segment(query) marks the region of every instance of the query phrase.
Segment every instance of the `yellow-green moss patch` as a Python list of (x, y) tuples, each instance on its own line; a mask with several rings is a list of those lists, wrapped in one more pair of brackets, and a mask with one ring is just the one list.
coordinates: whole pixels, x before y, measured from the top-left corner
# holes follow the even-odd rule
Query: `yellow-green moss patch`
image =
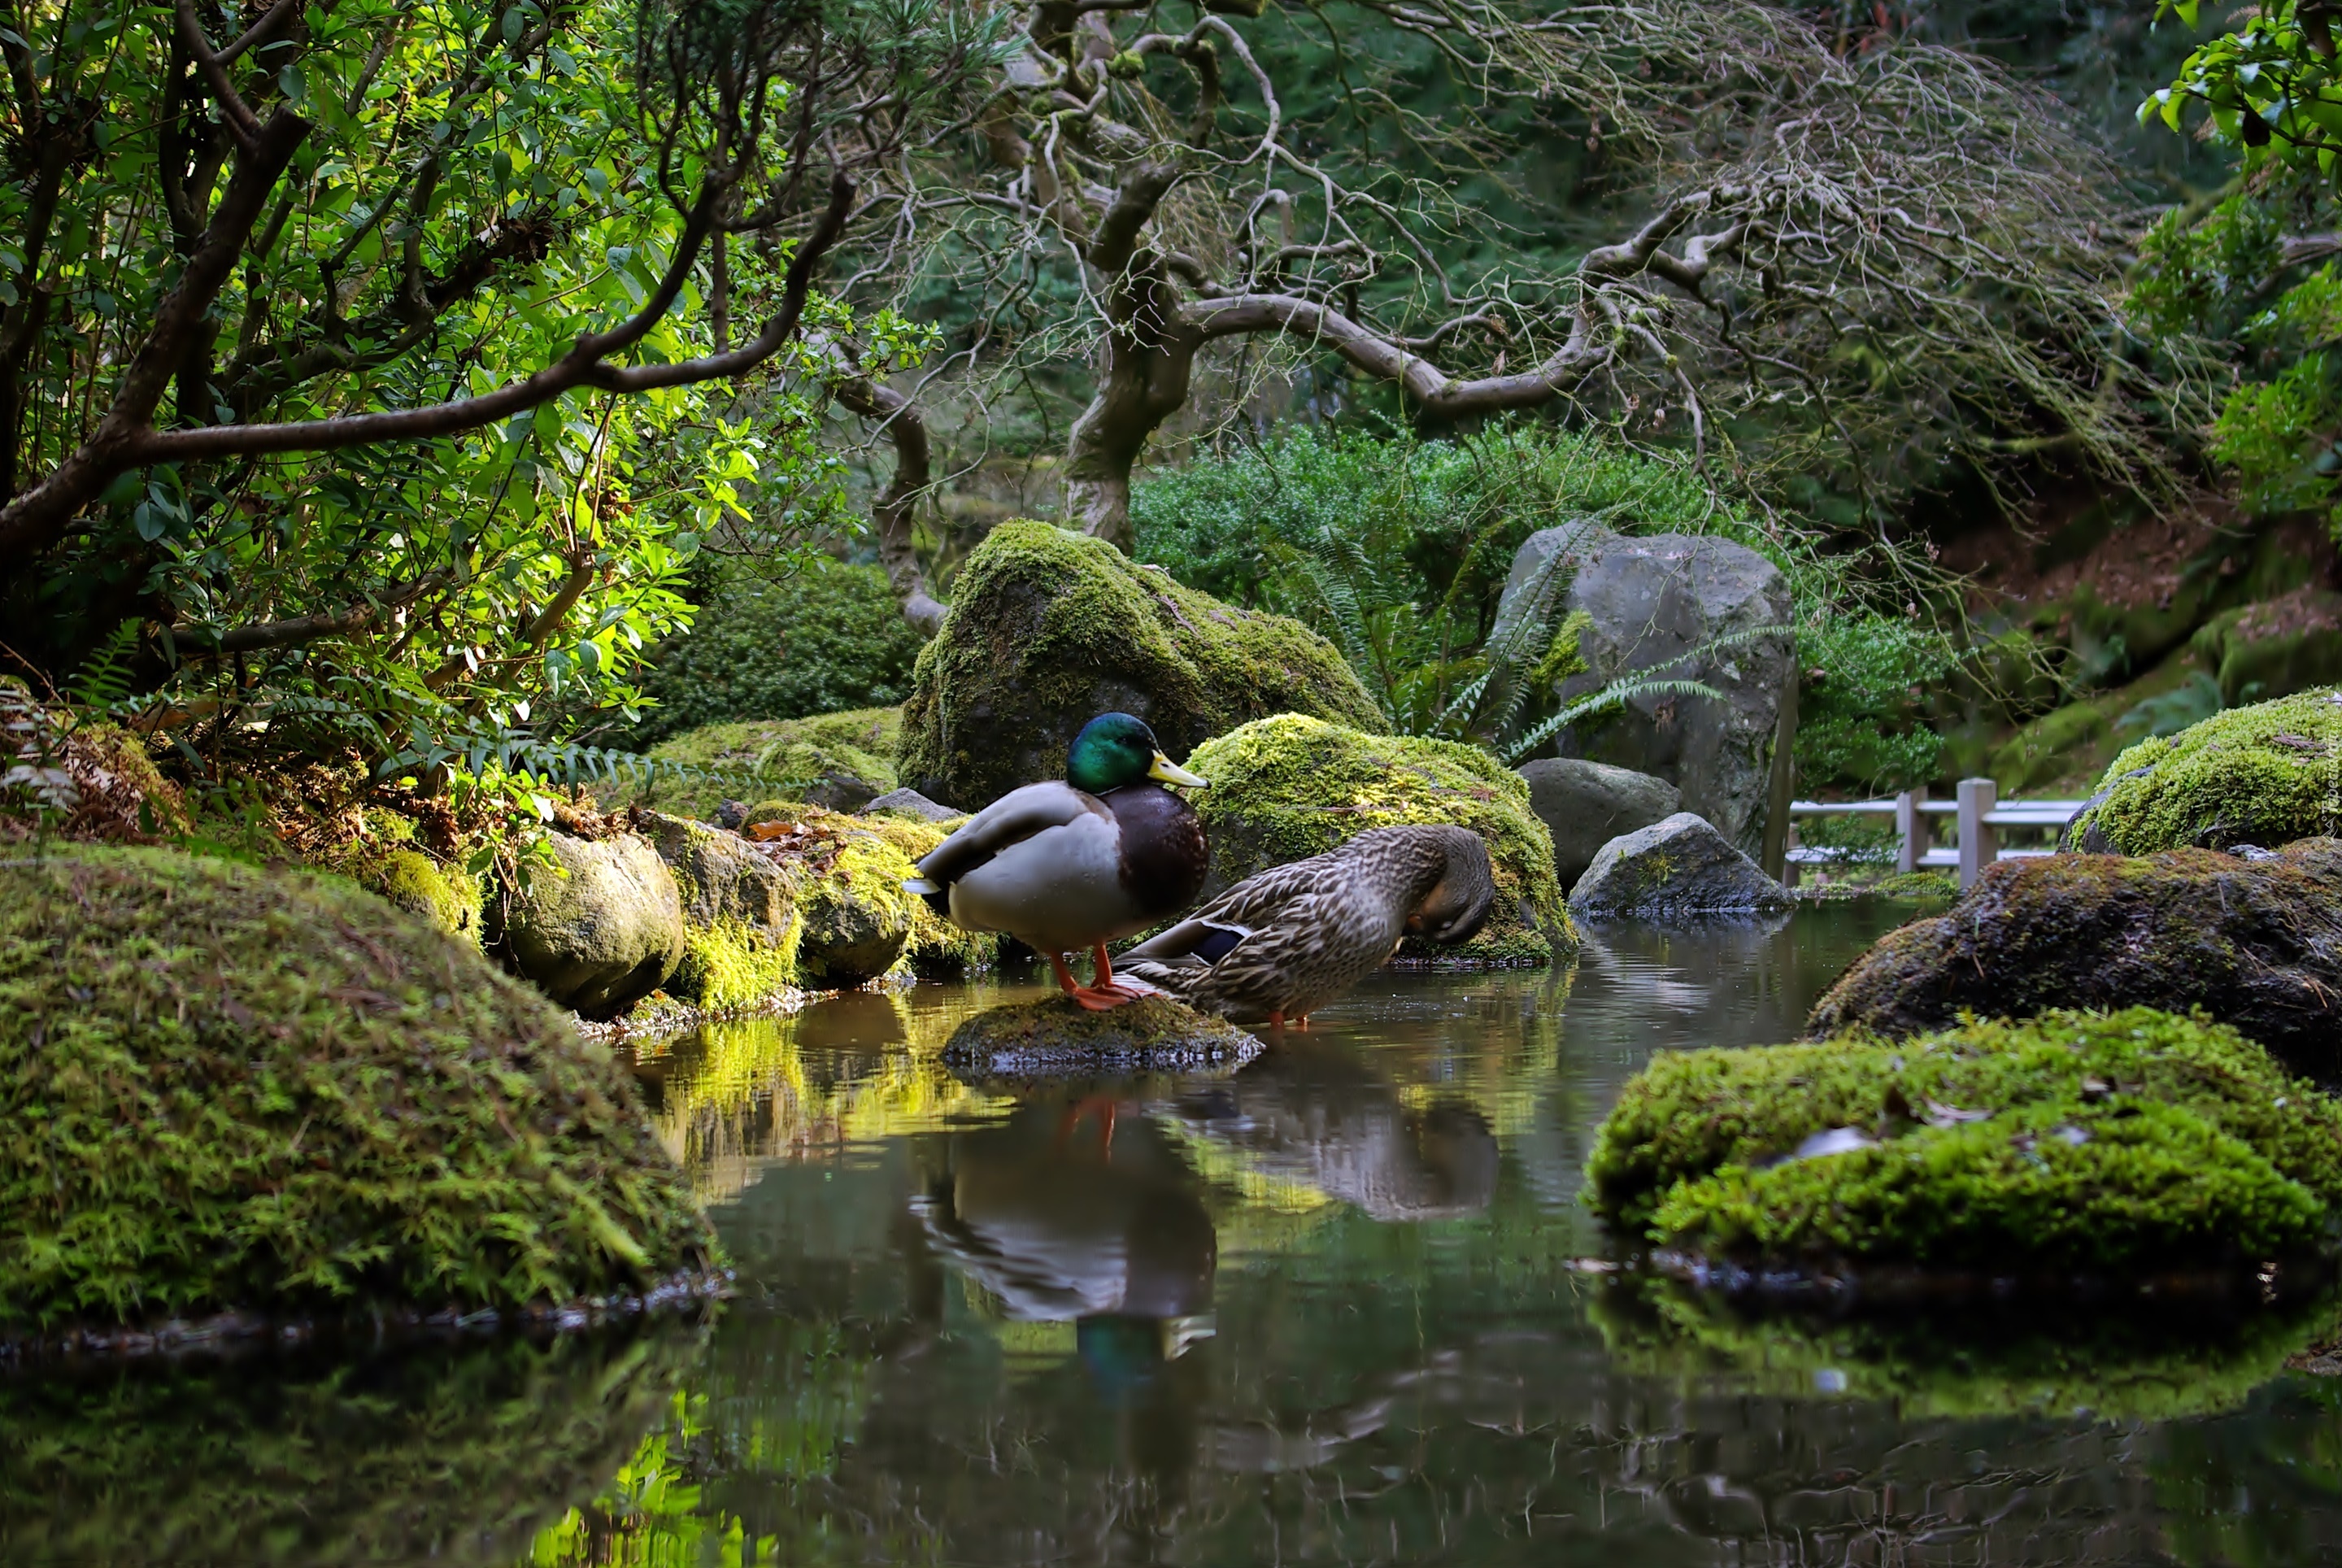
[(1128, 711), (1146, 720), (1175, 759), (1206, 739), (1255, 719), (1289, 710), (1371, 728), (1381, 721), (1377, 708), (1331, 644), (1290, 618), (1245, 610), (1181, 587), (1162, 570), (1135, 565), (1106, 541), (1020, 519), (998, 526), (966, 560), (954, 584), (952, 614), (919, 657), (904, 716), (897, 771), (903, 783), (957, 809), (977, 809), (1017, 785), (1062, 777), (1067, 747), (1083, 724), (1105, 710)]
[(335, 879), (150, 849), (85, 849), (0, 865), (0, 1334), (35, 1333), (68, 1322), (126, 1322), (237, 1309), (287, 1315), (360, 1312), (385, 1302), (418, 1310), (507, 1308), (622, 1291), (710, 1265), (715, 1241), (678, 1171), (647, 1130), (631, 1082), (603, 1048), (586, 1044), (545, 1000), (443, 931)]
[(2224, 849), (2245, 843), (2271, 849), (2303, 838), (2342, 834), (2342, 692), (2327, 689), (2217, 714), (2173, 736), (2146, 740), (2120, 753), (2099, 783), (2107, 797), (2073, 825), (2077, 841), (2093, 833), (2119, 853), (2137, 855), (2185, 847)]
[(881, 794), (897, 785), (894, 760), (903, 710), (890, 706), (784, 720), (753, 720), (710, 725), (676, 737), (652, 749), (650, 758), (688, 770), (684, 776), (656, 776), (648, 783), (607, 787), (601, 792), (608, 802), (648, 804), (680, 816), (710, 819), (726, 800), (777, 796), (800, 800), (834, 775), (863, 779)]
[(1820, 1043), (1663, 1054), (1628, 1084), (1598, 1133), (1589, 1169), (1591, 1201), (1615, 1224), (1667, 1248), (1742, 1261), (1915, 1264), (1987, 1271), (2159, 1271), (2240, 1267), (2317, 1250), (2330, 1241), (2342, 1193), (2342, 1110), (2306, 1083), (2290, 1079), (2265, 1050), (2228, 1028), (2142, 1008), (2110, 1013), (2052, 1012), (2022, 1023), (1974, 1023), (1898, 1043), (1859, 1035)]
[(1530, 808), (1526, 780), (1484, 750), (1454, 741), (1371, 735), (1301, 715), (1283, 715), (1243, 726), (1196, 749), (1186, 765), (1210, 782), (1191, 798), (1210, 836), (1212, 865), (1206, 898), (1263, 869), (1326, 852), (1367, 829), (1425, 823), (1450, 823), (1477, 831), (1487, 844), (1499, 896), (1480, 935), (1455, 948), (1435, 949), (1408, 939), (1408, 957), (1480, 962), (1543, 962), (1577, 940), (1556, 876), (1550, 833)]

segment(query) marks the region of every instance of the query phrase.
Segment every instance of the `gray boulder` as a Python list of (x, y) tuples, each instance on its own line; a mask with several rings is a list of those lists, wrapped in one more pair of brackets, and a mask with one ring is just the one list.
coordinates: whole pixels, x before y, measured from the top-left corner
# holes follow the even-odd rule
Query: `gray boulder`
[(1686, 810), (1606, 843), (1575, 887), (1569, 900), (1573, 913), (1590, 919), (1636, 919), (1657, 921), (1716, 915), (1747, 915), (1792, 907), (1795, 898), (1701, 818)]
[(1620, 676), (1639, 672), (1701, 681), (1723, 699), (1647, 696), (1564, 735), (1559, 752), (1659, 777), (1680, 789), (1682, 809), (1705, 816), (1729, 842), (1754, 851), (1763, 836), (1775, 739), (1782, 701), (1795, 675), (1793, 648), (1787, 636), (1765, 637), (1692, 658), (1689, 651), (1723, 636), (1791, 623), (1790, 589), (1780, 569), (1754, 550), (1719, 538), (1673, 534), (1632, 538), (1584, 522), (1539, 531), (1517, 553), (1498, 614), (1496, 636), (1541, 596), (1552, 595), (1556, 620), (1580, 610), (1590, 618), (1577, 642), (1586, 670), (1562, 682), (1556, 694), (1566, 702), (1590, 694)]
[(1553, 839), (1556, 872), (1562, 887), (1574, 887), (1602, 847), (1615, 838), (1660, 821), (1682, 809), (1681, 791), (1663, 779), (1586, 759), (1550, 758), (1531, 760), (1517, 770), (1528, 781), (1532, 811), (1546, 825)]
[(930, 821), (943, 821), (963, 815), (960, 811), (935, 801), (915, 789), (907, 788), (898, 788), (871, 799), (860, 809), (860, 814), (866, 815), (886, 811), (891, 811), (913, 816)]
[(685, 944), (684, 915), (677, 880), (652, 844), (630, 834), (595, 842), (552, 831), (545, 839), (561, 870), (539, 867), (510, 898), (501, 943), (515, 969), (556, 1002), (595, 1020), (613, 1018), (666, 982), (681, 963)]

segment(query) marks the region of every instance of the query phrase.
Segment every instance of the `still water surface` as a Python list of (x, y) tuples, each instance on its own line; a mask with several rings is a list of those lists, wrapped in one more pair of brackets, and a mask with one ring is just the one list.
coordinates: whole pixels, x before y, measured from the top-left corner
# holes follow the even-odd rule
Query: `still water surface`
[(1031, 1088), (958, 1081), (935, 1062), (940, 1045), (972, 1011), (1036, 993), (1022, 984), (921, 987), (709, 1030), (637, 1066), (664, 1134), (697, 1180), (738, 1266), (738, 1297), (714, 1323), (537, 1345), (505, 1339), (361, 1362), (265, 1359), (0, 1381), (0, 1556), (10, 1562), (1264, 1563), (2286, 1563), (2342, 1561), (2342, 1379), (2319, 1375), (2330, 1308), (2224, 1325), (2116, 1320), (1754, 1321), (1589, 1268), (1611, 1249), (1576, 1200), (1591, 1133), (1622, 1082), (1660, 1048), (1786, 1040), (1816, 994), (1897, 912), (1807, 909), (1780, 930), (1608, 933), (1555, 972), (1386, 975), (1239, 1073)]

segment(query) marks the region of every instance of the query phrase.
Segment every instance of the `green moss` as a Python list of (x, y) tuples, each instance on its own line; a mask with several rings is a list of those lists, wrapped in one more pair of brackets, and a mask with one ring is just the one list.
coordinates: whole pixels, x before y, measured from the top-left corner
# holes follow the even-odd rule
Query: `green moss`
[(641, 1287), (678, 1270), (707, 1267), (715, 1242), (673, 1163), (646, 1129), (631, 1082), (604, 1048), (586, 1044), (540, 997), (435, 928), (325, 877), (255, 869), (159, 850), (89, 849), (0, 866), (0, 1332), (24, 1332), (74, 1321), (128, 1321), (238, 1308), (290, 1315), (358, 1311), (384, 1302), (423, 1308), (504, 1308)]
[(375, 860), (358, 879), (362, 884), (396, 906), (446, 930), (478, 940), (481, 892), (477, 880), (463, 870), (441, 866), (416, 849), (396, 849)]
[[(936, 913), (924, 899), (911, 899), (911, 931), (897, 968), (920, 976), (948, 977), (988, 970), (998, 963), (999, 938), (996, 933), (966, 930)], [(911, 875), (921, 859), (966, 820), (965, 817), (933, 822), (916, 817), (882, 813), (860, 819), (870, 831), (887, 843), (901, 858), (905, 878)]]
[(683, 954), (668, 989), (709, 1012), (727, 1012), (763, 1006), (793, 993), (800, 982), (799, 951), (806, 924), (800, 906), (810, 869), (764, 855), (736, 835), (671, 815), (656, 814), (646, 822), (650, 839), (676, 880), (684, 921)]
[(207, 1563), (349, 1563), (525, 1562), (531, 1535), (607, 1483), (706, 1350), (704, 1330), (662, 1322), (642, 1331), (535, 1339), (516, 1334), (430, 1344), (395, 1354), (274, 1354), (247, 1359), (151, 1357), (75, 1377), (15, 1375), (0, 1381), (0, 1535), (15, 1563), (104, 1563), (113, 1568)]
[(2342, 693), (2328, 689), (2223, 712), (2170, 737), (2147, 739), (2119, 754), (2099, 783), (2108, 798), (2075, 824), (2077, 836), (2093, 826), (2118, 852), (2137, 856), (2185, 846), (2220, 849), (2248, 843), (2270, 849), (2299, 839), (2342, 833)]
[(1894, 900), (1921, 901), (1956, 899), (1959, 892), (1957, 879), (1951, 873), (1940, 871), (1915, 871), (1889, 876), (1861, 890), (1869, 896)]
[(1550, 961), (1556, 948), (1574, 949), (1576, 939), (1556, 872), (1550, 833), (1530, 809), (1526, 781), (1484, 750), (1458, 742), (1370, 735), (1301, 715), (1286, 715), (1250, 723), (1197, 748), (1186, 764), (1210, 782), (1193, 798), (1211, 836), (1212, 869), (1207, 895), (1270, 867), (1323, 853), (1369, 828), (1447, 822), (1477, 831), (1487, 844), (1499, 896), (1480, 935), (1456, 948), (1436, 949), (1408, 941), (1407, 956), (1486, 962)]
[(1824, 1390), (1848, 1400), (1889, 1402), (1906, 1418), (2044, 1415), (2066, 1419), (2080, 1410), (2116, 1422), (2172, 1422), (2230, 1410), (2286, 1370), (2287, 1358), (2330, 1338), (2336, 1326), (2336, 1302), (2327, 1297), (2216, 1317), (2101, 1311), (2044, 1319), (2037, 1310), (2009, 1320), (1924, 1312), (1877, 1312), (1830, 1319), (1780, 1313), (1744, 1313), (1715, 1296), (1666, 1280), (1646, 1278), (1623, 1282), (1594, 1297), (1589, 1312), (1614, 1362), (1628, 1374), (1713, 1390), (1720, 1382), (1739, 1396), (1809, 1399)]
[(721, 779), (658, 778), (647, 785), (626, 784), (601, 789), (606, 804), (638, 803), (689, 818), (710, 819), (726, 800), (765, 794), (801, 799), (833, 772), (865, 779), (882, 793), (896, 786), (893, 759), (900, 733), (901, 709), (883, 707), (791, 719), (727, 722), (693, 730), (652, 748), (649, 756), (698, 772), (728, 776)]
[[(1662, 1054), (1629, 1084), (1600, 1130), (1589, 1167), (1591, 1201), (1612, 1221), (1662, 1244), (1716, 1255), (1997, 1268), (2191, 1268), (2297, 1253), (2325, 1241), (2342, 1187), (2342, 1111), (2232, 1029), (2143, 1008), (2107, 1014), (2052, 1012), (2022, 1023), (1974, 1023), (1898, 1044), (1857, 1036), (1821, 1043)], [(1878, 1140), (1873, 1146), (1816, 1158), (1791, 1158), (1808, 1137), (1845, 1128)]]
[(766, 927), (726, 920), (714, 925), (686, 927), (684, 960), (669, 987), (709, 1012), (730, 1012), (767, 1004), (795, 990), (800, 978), (798, 950), (804, 926), (794, 920), (777, 941)]
[(1380, 724), (1378, 709), (1332, 645), (1295, 620), (1238, 608), (1182, 587), (1163, 571), (1134, 565), (1106, 541), (1022, 519), (1003, 524), (967, 558), (953, 587), (953, 609), (938, 637), (921, 652), (904, 716), (898, 771), (902, 783), (958, 809), (976, 809), (1021, 784), (1062, 777), (1066, 748), (1082, 725), (1099, 712), (1120, 709), (1146, 719), (1174, 758), (1247, 720), (1291, 710), (1368, 728)]

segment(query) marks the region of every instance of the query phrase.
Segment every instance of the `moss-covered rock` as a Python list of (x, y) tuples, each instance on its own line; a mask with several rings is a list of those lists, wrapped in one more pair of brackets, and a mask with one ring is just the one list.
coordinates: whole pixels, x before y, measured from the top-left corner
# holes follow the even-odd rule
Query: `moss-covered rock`
[(956, 818), (937, 823), (896, 815), (850, 816), (796, 802), (766, 801), (748, 810), (741, 829), (761, 840), (753, 850), (784, 868), (803, 925), (796, 944), (798, 984), (822, 989), (842, 989), (886, 974), (950, 976), (989, 968), (997, 959), (997, 939), (991, 933), (968, 932), (936, 915), (902, 885), (916, 875), (916, 864), (966, 819)]
[(0, 866), (0, 1335), (35, 1333), (72, 1322), (135, 1321), (238, 1310), (288, 1316), (366, 1312), (375, 1307), (497, 1309), (642, 1288), (677, 1271), (706, 1269), (715, 1243), (679, 1173), (649, 1132), (626, 1075), (533, 991), (498, 973), (466, 944), (336, 879), (149, 849), (82, 849)]
[(2106, 797), (2077, 818), (2069, 829), (2070, 839), (2135, 856), (2183, 847), (2225, 849), (2246, 844), (2272, 848), (2305, 838), (2342, 833), (2342, 691), (2327, 689), (2220, 713), (2173, 736), (2145, 740), (2117, 756), (2099, 785)]
[(673, 874), (650, 843), (628, 832), (596, 841), (548, 831), (544, 846), (552, 864), (534, 863), (505, 900), (498, 944), (518, 971), (555, 1001), (591, 1020), (611, 1019), (666, 983), (682, 963), (686, 935), (679, 889)]
[[(968, 930), (936, 914), (924, 899), (910, 898), (910, 930), (900, 961), (919, 976), (951, 977), (989, 970), (998, 962), (1000, 939), (996, 933)], [(895, 886), (916, 873), (916, 865), (967, 819), (963, 815), (937, 820), (895, 813), (875, 813), (861, 820), (900, 858), (901, 870)]]
[(2277, 1051), (2298, 1070), (2327, 1077), (2342, 1070), (2342, 841), (2320, 838), (2253, 862), (2207, 850), (2177, 850), (2144, 858), (2070, 855), (2000, 862), (1947, 912), (1890, 932), (1853, 965), (1814, 1007), (1807, 1028), (1818, 1037), (1855, 1027), (1897, 1036), (1947, 1026), (1966, 1013), (2021, 1018), (2057, 1008), (2146, 1006), (2202, 1010)]
[(901, 709), (880, 707), (792, 719), (726, 722), (689, 731), (651, 749), (650, 757), (684, 771), (654, 776), (649, 781), (605, 786), (598, 793), (608, 804), (638, 804), (703, 820), (714, 819), (725, 800), (781, 798), (849, 810), (896, 787), (893, 759), (900, 732)]
[(957, 1074), (983, 1079), (1025, 1079), (1103, 1072), (1156, 1071), (1234, 1066), (1250, 1060), (1263, 1049), (1260, 1040), (1220, 1019), (1200, 1013), (1167, 997), (1151, 997), (1102, 1012), (1088, 1011), (1064, 995), (1056, 995), (1027, 1003), (994, 1008), (968, 1019), (957, 1028), (944, 1048), (941, 1060)]
[(1498, 895), (1482, 931), (1466, 943), (1439, 949), (1410, 937), (1402, 951), (1408, 958), (1473, 962), (1549, 962), (1556, 948), (1574, 949), (1576, 938), (1555, 870), (1551, 835), (1531, 809), (1527, 782), (1486, 752), (1458, 742), (1370, 735), (1302, 715), (1286, 715), (1250, 723), (1196, 748), (1186, 765), (1211, 782), (1191, 798), (1210, 835), (1211, 862), (1205, 900), (1261, 870), (1325, 852), (1369, 829), (1406, 824), (1449, 823), (1476, 830), (1487, 844)]
[(734, 833), (666, 814), (647, 813), (646, 836), (675, 877), (680, 897), (685, 932), (683, 956), (667, 989), (710, 1012), (727, 1012), (763, 1005), (791, 994), (799, 982), (798, 950), (804, 930), (797, 880), (787, 869)]
[(189, 825), (182, 793), (160, 775), (139, 736), (114, 723), (80, 721), (75, 714), (38, 702), (17, 677), (0, 677), (0, 842), (23, 839), (39, 832), (73, 841), (140, 843), (185, 833)]
[(1175, 759), (1206, 739), (1252, 719), (1288, 710), (1372, 729), (1382, 722), (1375, 704), (1331, 644), (1292, 619), (1241, 609), (1178, 586), (1166, 572), (1132, 564), (1108, 543), (1039, 522), (1014, 521), (996, 528), (966, 560), (954, 584), (952, 611), (939, 635), (919, 655), (897, 759), (900, 782), (942, 802), (974, 810), (1022, 784), (1062, 777), (1067, 748), (1081, 727), (1102, 711), (1125, 710), (1146, 719)]
[(2230, 705), (2279, 698), (2342, 679), (2342, 595), (2325, 588), (2304, 588), (2269, 600), (2243, 606), (2215, 617), (2195, 634), (2190, 645), (2214, 670), (2222, 700)]
[(1825, 1268), (1889, 1264), (2053, 1276), (2247, 1269), (2328, 1246), (2342, 1211), (2342, 1107), (2287, 1074), (2259, 1047), (2227, 1027), (2141, 1008), (2107, 1014), (2059, 1011), (2023, 1023), (1974, 1023), (1902, 1043), (1857, 1035), (1814, 1044), (1664, 1053), (1628, 1084), (1598, 1133), (1588, 1168), (1591, 1200), (1609, 1221), (1665, 1248), (1711, 1258)]
[(644, 1332), (472, 1338), (355, 1361), (346, 1352), (251, 1360), (150, 1357), (85, 1376), (12, 1376), (0, 1382), (0, 1536), (15, 1563), (105, 1563), (111, 1568), (183, 1568), (189, 1563), (525, 1563), (533, 1535), (605, 1485), (663, 1413), (706, 1345), (705, 1331), (667, 1322)]

